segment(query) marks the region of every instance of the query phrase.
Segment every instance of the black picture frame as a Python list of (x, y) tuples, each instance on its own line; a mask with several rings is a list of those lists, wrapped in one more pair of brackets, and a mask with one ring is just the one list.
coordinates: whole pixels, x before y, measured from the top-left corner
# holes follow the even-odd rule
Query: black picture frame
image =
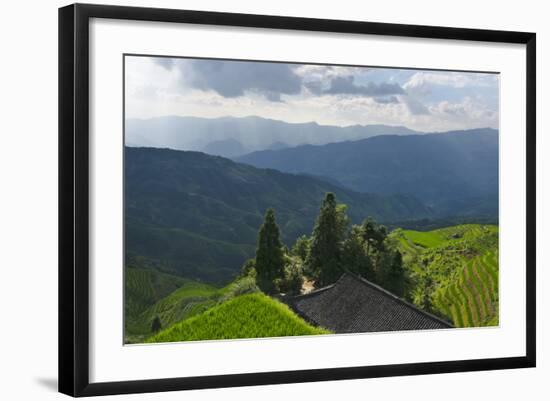
[[(536, 363), (535, 269), (536, 219), (535, 189), (536, 103), (536, 33), (393, 24), (244, 14), (97, 5), (74, 4), (59, 9), (59, 391), (72, 396), (87, 396), (227, 387), (395, 376), (534, 367)], [(227, 26), (377, 35), (524, 44), (526, 48), (526, 134), (527, 170), (526, 251), (526, 354), (520, 357), (403, 364), (240, 374), (94, 383), (89, 382), (89, 230), (89, 146), (88, 142), (89, 78), (89, 23), (91, 18), (150, 21)]]

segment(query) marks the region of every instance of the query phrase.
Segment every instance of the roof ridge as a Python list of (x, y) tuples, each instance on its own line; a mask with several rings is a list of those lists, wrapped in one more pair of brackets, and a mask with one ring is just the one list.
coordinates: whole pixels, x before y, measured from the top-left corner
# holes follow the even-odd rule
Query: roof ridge
[(285, 294), (284, 299), (289, 299), (293, 300), (300, 299), (316, 295), (332, 288), (336, 285), (336, 284), (341, 278), (338, 281), (332, 284), (327, 285), (327, 286), (316, 289), (304, 294), (294, 295), (286, 295)]
[(448, 322), (434, 315), (419, 308), (389, 291), (359, 275), (346, 270), (337, 282), (332, 285), (334, 285), (340, 281), (341, 281), (344, 276), (348, 275), (352, 278), (359, 281), (363, 284), (368, 285), (377, 290), (381, 292), (385, 295), (389, 296), (398, 302), (403, 304), (408, 307), (430, 318), (446, 325), (450, 328), (453, 328), (454, 326)]

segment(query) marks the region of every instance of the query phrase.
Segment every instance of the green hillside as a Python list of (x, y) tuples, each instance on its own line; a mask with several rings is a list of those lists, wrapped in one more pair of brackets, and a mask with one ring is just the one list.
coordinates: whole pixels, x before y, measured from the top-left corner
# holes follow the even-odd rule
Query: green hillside
[(125, 313), (126, 317), (136, 316), (158, 301), (182, 286), (187, 281), (180, 277), (164, 273), (151, 269), (128, 266), (125, 270)]
[(151, 327), (152, 321), (158, 316), (163, 327), (167, 327), (175, 322), (200, 313), (215, 305), (219, 297), (217, 289), (208, 285), (192, 281), (188, 281), (181, 287), (152, 305), (140, 313), (127, 316), (126, 321), (126, 342), (134, 342), (152, 334)]
[[(132, 296), (127, 298), (127, 304), (125, 320), (125, 343), (131, 343), (140, 342), (152, 334), (152, 321), (158, 316), (163, 328), (168, 327), (177, 322), (199, 314), (219, 304), (242, 294), (258, 291), (254, 281), (250, 278), (242, 278), (235, 281), (222, 288), (217, 288), (211, 285), (158, 272), (141, 269), (128, 268), (126, 276), (126, 287), (132, 290), (126, 293)], [(134, 300), (153, 290), (146, 284), (165, 284), (172, 280), (172, 285), (163, 287), (163, 297), (144, 297), (139, 308), (132, 308), (128, 306), (137, 304)], [(178, 286), (170, 292), (167, 289)]]
[(357, 193), (321, 179), (257, 168), (203, 153), (165, 149), (126, 147), (125, 152), (125, 236), (126, 251), (163, 264), (180, 275), (188, 278), (222, 285), (233, 279), (243, 262), (254, 255), (258, 230), (266, 209), (275, 207), (284, 242), (289, 246), (302, 234), (311, 232), (320, 204), (326, 192), (334, 192), (341, 203), (348, 205), (348, 214), (352, 221), (358, 223), (370, 215), (381, 221), (392, 221), (431, 216), (431, 210), (412, 196)]
[[(186, 229), (175, 227), (161, 227), (146, 223), (127, 215), (126, 222), (126, 239), (128, 246), (128, 251), (139, 254), (150, 260), (163, 262), (178, 274), (194, 279), (206, 281), (217, 284), (223, 284), (233, 278), (236, 272), (243, 262), (254, 254), (255, 246), (252, 242), (247, 243), (235, 242), (213, 239), (207, 233), (199, 234), (193, 232), (193, 226)], [(211, 227), (212, 233), (217, 231), (216, 227)]]
[(311, 326), (295, 314), (285, 305), (261, 293), (256, 293), (239, 296), (214, 307), (203, 313), (185, 320), (147, 339), (148, 343), (183, 341), (247, 338), (290, 336), (322, 334), (328, 333), (328, 331)]
[(409, 297), (420, 307), (427, 309), (453, 322), (456, 327), (473, 327), (498, 325), (499, 300), (498, 295), (499, 276), (498, 263), (498, 227), (491, 225), (479, 225), (471, 224), (451, 227), (425, 232), (406, 230), (395, 230), (391, 235), (398, 240), (404, 256), (404, 264), (410, 275)]

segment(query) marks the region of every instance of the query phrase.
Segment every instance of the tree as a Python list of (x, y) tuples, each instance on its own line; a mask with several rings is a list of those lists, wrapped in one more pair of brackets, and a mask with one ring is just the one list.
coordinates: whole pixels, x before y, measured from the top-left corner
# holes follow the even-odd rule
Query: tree
[(267, 294), (276, 292), (275, 280), (284, 277), (284, 258), (283, 245), (280, 239), (280, 232), (275, 219), (275, 213), (273, 209), (268, 209), (265, 214), (264, 221), (259, 231), (255, 264), (256, 276), (256, 280), (259, 288)]
[(374, 281), (374, 273), (372, 263), (366, 251), (362, 227), (354, 225), (351, 230), (348, 236), (345, 240), (343, 246), (341, 258), (343, 267), (369, 280)]
[(362, 225), (363, 230), (363, 234), (367, 249), (367, 253), (370, 257), (371, 251), (384, 252), (384, 241), (388, 235), (386, 227), (377, 223), (370, 217), (366, 218)]
[(304, 280), (302, 270), (302, 262), (300, 258), (295, 256), (286, 255), (285, 258), (284, 277), (276, 281), (279, 291), (286, 294), (291, 295), (295, 295), (300, 294)]
[(381, 285), (389, 291), (400, 297), (404, 296), (405, 284), (405, 273), (403, 267), (402, 254), (397, 250), (392, 250), (387, 252), (386, 256), (384, 259), (384, 263), (381, 264)]
[(342, 229), (342, 220), (337, 210), (337, 206), (335, 197), (333, 193), (327, 193), (323, 202), (312, 233), (310, 253), (306, 263), (308, 270), (313, 273), (317, 286), (325, 286), (333, 283), (339, 278), (342, 273), (340, 265), (340, 255), (341, 241), (343, 236)]
[(241, 266), (241, 271), (239, 275), (240, 278), (246, 277), (250, 277), (255, 278), (256, 276), (255, 263), (255, 259), (249, 259)]
[(342, 239), (346, 236), (350, 222), (350, 220), (347, 214), (347, 204), (336, 204), (337, 225), (338, 235)]
[(412, 295), (414, 304), (415, 304), (422, 309), (429, 312), (433, 312), (432, 303), (432, 299), (431, 295), (433, 290), (433, 280), (430, 275), (426, 273), (422, 273), (417, 279), (417, 285)]
[(375, 236), (376, 228), (376, 224), (372, 218), (370, 217), (369, 217), (363, 221), (362, 226), (362, 230), (363, 238), (365, 242), (367, 255), (369, 255), (370, 257), (371, 239)]
[(292, 246), (291, 254), (300, 258), (303, 262), (306, 261), (309, 252), (310, 246), (310, 242), (309, 238), (305, 235), (301, 235), (296, 241), (293, 247)]
[(154, 333), (156, 333), (161, 330), (162, 326), (160, 318), (158, 315), (156, 315), (151, 324), (151, 331)]

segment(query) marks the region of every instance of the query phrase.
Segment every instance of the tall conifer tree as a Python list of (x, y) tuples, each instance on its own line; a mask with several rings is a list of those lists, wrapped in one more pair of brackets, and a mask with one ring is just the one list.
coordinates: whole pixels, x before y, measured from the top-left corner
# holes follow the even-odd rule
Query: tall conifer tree
[(257, 284), (261, 290), (268, 294), (276, 292), (275, 280), (284, 276), (284, 260), (283, 245), (280, 239), (280, 233), (275, 218), (275, 213), (273, 209), (268, 209), (265, 215), (264, 222), (259, 230), (255, 266), (257, 277)]
[(342, 232), (341, 222), (339, 218), (335, 196), (333, 193), (327, 193), (321, 207), (320, 212), (314, 227), (311, 240), (311, 247), (307, 262), (308, 270), (314, 273), (317, 286), (325, 286), (333, 283), (339, 278), (342, 273), (340, 266), (340, 252)]

